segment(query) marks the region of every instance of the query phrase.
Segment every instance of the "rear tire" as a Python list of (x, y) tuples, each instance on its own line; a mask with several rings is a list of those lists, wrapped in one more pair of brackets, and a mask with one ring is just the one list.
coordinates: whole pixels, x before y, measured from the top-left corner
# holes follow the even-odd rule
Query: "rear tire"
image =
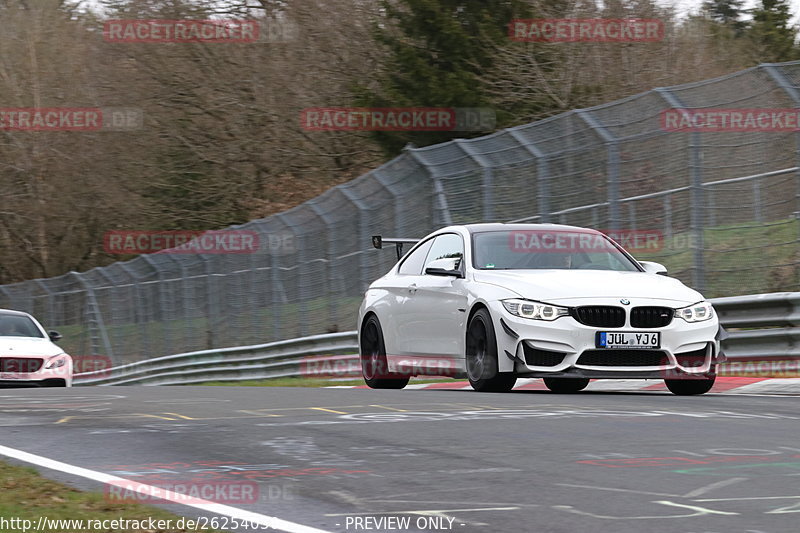
[(585, 389), (588, 385), (590, 380), (587, 378), (544, 378), (543, 380), (546, 387), (551, 391), (555, 393), (575, 393)]
[(466, 348), (466, 367), (468, 379), (473, 389), (480, 392), (506, 392), (511, 390), (515, 384), (517, 379), (512, 373), (498, 373), (497, 344), (491, 317), (487, 309), (481, 308), (471, 318), (467, 329)]
[(360, 347), (360, 355), (363, 377), (366, 384), (372, 389), (403, 389), (408, 383), (410, 378), (388, 372), (388, 368), (384, 340), (380, 323), (375, 315), (370, 315), (362, 327)]
[(704, 379), (666, 379), (664, 380), (667, 387), (674, 395), (698, 395), (706, 393), (710, 391), (714, 385), (716, 377), (717, 376), (713, 375), (711, 377)]

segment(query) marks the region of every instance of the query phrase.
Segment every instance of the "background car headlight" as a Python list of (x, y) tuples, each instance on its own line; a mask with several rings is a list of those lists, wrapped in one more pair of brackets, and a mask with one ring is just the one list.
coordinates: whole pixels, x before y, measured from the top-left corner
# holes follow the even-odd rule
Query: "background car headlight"
[(519, 317), (540, 320), (552, 321), (562, 316), (566, 316), (570, 313), (567, 308), (552, 305), (534, 301), (518, 299), (502, 300), (503, 307), (511, 314)]
[(711, 319), (714, 315), (713, 306), (708, 302), (703, 301), (687, 307), (676, 309), (674, 316), (681, 318), (688, 322), (699, 322)]
[(65, 365), (67, 361), (66, 357), (60, 356), (56, 356), (56, 358), (49, 360), (45, 366), (46, 369), (50, 369), (59, 368)]

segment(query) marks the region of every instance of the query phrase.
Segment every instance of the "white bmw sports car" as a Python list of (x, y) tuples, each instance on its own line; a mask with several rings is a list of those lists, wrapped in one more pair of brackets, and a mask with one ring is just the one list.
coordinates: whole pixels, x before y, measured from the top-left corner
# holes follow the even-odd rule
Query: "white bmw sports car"
[(72, 387), (73, 361), (55, 342), (62, 337), (55, 331), (47, 332), (31, 315), (22, 312), (0, 309), (0, 387), (7, 386)]
[(403, 388), (414, 375), (466, 377), (477, 391), (506, 391), (512, 389), (518, 377), (539, 378), (554, 392), (576, 392), (586, 387), (590, 379), (617, 378), (663, 379), (671, 392), (681, 395), (702, 394), (713, 388), (716, 366), (726, 359), (720, 352), (721, 328), (713, 308), (698, 292), (667, 276), (665, 268), (657, 263), (638, 261), (606, 235), (595, 230), (561, 225), (539, 224), (476, 224), (443, 228), (420, 240), (373, 237), (373, 245), (396, 244), (399, 258), (404, 244), (416, 243), (387, 274), (370, 285), (359, 310), (359, 346), (364, 379), (371, 388)]

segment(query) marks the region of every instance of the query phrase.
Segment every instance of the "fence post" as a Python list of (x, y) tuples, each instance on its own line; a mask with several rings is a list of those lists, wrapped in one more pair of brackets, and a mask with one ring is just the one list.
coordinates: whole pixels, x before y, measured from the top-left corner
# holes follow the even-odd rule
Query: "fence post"
[(371, 241), (370, 229), (365, 214), (370, 210), (363, 199), (356, 197), (353, 192), (344, 186), (341, 186), (341, 190), (344, 195), (358, 210), (358, 220), (359, 232), (357, 248), (362, 252), (359, 254), (360, 274), (360, 291), (365, 291), (371, 282), (371, 274), (369, 270), (366, 253), (363, 252), (369, 245)]
[(537, 160), (537, 200), (539, 221), (543, 223), (549, 223), (551, 220), (550, 191), (550, 182), (549, 165), (548, 160), (543, 152), (534, 144), (525, 139), (517, 129), (510, 128), (505, 131)]
[[(778, 64), (773, 64), (769, 63), (760, 65), (759, 68), (763, 68), (778, 86), (785, 91), (796, 107), (800, 107), (800, 90), (796, 87), (792, 81), (788, 79)], [(795, 186), (795, 209), (800, 212), (800, 130), (794, 134), (795, 141), (797, 165), (798, 169), (795, 174), (796, 183)]]
[(47, 316), (44, 321), (50, 328), (51, 324), (54, 328), (57, 322), (55, 319), (55, 309), (53, 299), (53, 293), (47, 286), (42, 279), (38, 279), (34, 282), (47, 294)]
[(706, 218), (709, 226), (713, 227), (717, 225), (716, 210), (717, 210), (716, 203), (716, 198), (713, 191), (713, 188), (709, 187), (707, 189), (704, 185), (703, 189), (704, 193), (705, 210), (707, 211), (707, 216)]
[(481, 154), (475, 151), (470, 142), (462, 139), (455, 139), (453, 142), (471, 159), (477, 163), (482, 168), (483, 176), (482, 180), (483, 198), (483, 222), (494, 222), (494, 184), (492, 166), (490, 162)]
[(629, 211), (629, 230), (634, 231), (637, 229), (636, 218), (636, 212), (635, 201), (631, 201), (628, 205)]
[[(77, 279), (79, 283), (84, 289), (86, 296), (86, 307), (85, 311), (88, 315), (86, 321), (88, 328), (90, 347), (92, 354), (100, 354), (104, 348), (108, 357), (113, 358), (113, 351), (105, 327), (101, 312), (97, 303), (93, 290), (79, 272), (70, 272)], [(94, 336), (96, 332), (100, 337)]]
[(665, 193), (663, 202), (664, 214), (664, 238), (671, 238), (673, 234), (672, 227), (671, 195)]
[(449, 208), (445, 191), (440, 178), (430, 171), (426, 162), (419, 155), (416, 150), (411, 144), (404, 148), (404, 152), (408, 153), (421, 167), (425, 169), (428, 174), (433, 180), (433, 193), (437, 200), (438, 206), (438, 211), (440, 214), (438, 224), (446, 226), (452, 225), (452, 219)]
[[(690, 132), (689, 138), (691, 183), (690, 188), (690, 228), (692, 236), (690, 247), (691, 246), (693, 253), (692, 282), (695, 289), (702, 292), (705, 288), (704, 228), (705, 230), (704, 213), (705, 208), (704, 201), (704, 190), (702, 174), (703, 166), (703, 157), (701, 135), (697, 132)], [(670, 107), (680, 110), (686, 108), (678, 97), (665, 88), (656, 88), (655, 90), (667, 103)]]
[(197, 256), (203, 261), (203, 265), (206, 276), (206, 282), (205, 286), (207, 310), (206, 349), (213, 349), (215, 342), (215, 332), (216, 324), (215, 320), (219, 312), (219, 306), (217, 300), (213, 295), (213, 275), (210, 266), (210, 262), (203, 253)]
[(282, 316), (284, 305), (287, 301), (286, 295), (283, 286), (283, 282), (279, 274), (279, 254), (275, 253), (270, 253), (270, 275), (272, 286), (271, 294), (272, 298), (272, 306), (273, 332), (274, 340), (281, 339)]
[(607, 193), (609, 206), (609, 229), (618, 230), (620, 225), (620, 216), (619, 201), (620, 193), (619, 189), (620, 173), (620, 155), (616, 137), (587, 110), (580, 109), (575, 112), (582, 120), (602, 138), (607, 147), (608, 167), (607, 185), (608, 189)]
[(329, 214), (321, 209), (316, 200), (312, 200), (308, 204), (317, 216), (327, 226), (327, 239), (326, 254), (327, 254), (325, 266), (326, 273), (326, 281), (328, 288), (327, 294), (328, 304), (328, 320), (329, 326), (334, 324), (338, 325), (337, 308), (338, 298), (342, 296), (341, 292), (334, 284), (334, 277), (333, 273), (335, 266), (334, 262), (337, 255), (335, 244), (335, 239), (333, 238), (335, 222), (331, 219)]
[(761, 187), (759, 178), (755, 178), (753, 181), (754, 209), (754, 215), (756, 222), (763, 222), (762, 208), (761, 203)]
[[(164, 272), (160, 269), (156, 265), (149, 256), (149, 254), (143, 254), (139, 257), (150, 266), (158, 278), (157, 282), (158, 301), (154, 303), (157, 308), (157, 314), (154, 318), (162, 325), (163, 331), (161, 338), (162, 349), (160, 353), (173, 353), (171, 348), (166, 347), (171, 346), (172, 336), (171, 326), (169, 324), (170, 320), (174, 319), (174, 313), (165, 308), (173, 303), (169, 297), (165, 294), (166, 289), (165, 284)], [(169, 255), (168, 251), (167, 253), (161, 255)]]

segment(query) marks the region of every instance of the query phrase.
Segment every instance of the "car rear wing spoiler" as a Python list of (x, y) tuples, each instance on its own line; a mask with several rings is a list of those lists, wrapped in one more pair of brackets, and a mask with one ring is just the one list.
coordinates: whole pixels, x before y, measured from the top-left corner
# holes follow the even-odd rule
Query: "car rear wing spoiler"
[(384, 244), (395, 244), (398, 261), (403, 255), (403, 248), (405, 244), (411, 245), (415, 244), (421, 240), (419, 239), (395, 238), (389, 238), (378, 235), (374, 235), (372, 238), (372, 246), (377, 249), (382, 249)]

